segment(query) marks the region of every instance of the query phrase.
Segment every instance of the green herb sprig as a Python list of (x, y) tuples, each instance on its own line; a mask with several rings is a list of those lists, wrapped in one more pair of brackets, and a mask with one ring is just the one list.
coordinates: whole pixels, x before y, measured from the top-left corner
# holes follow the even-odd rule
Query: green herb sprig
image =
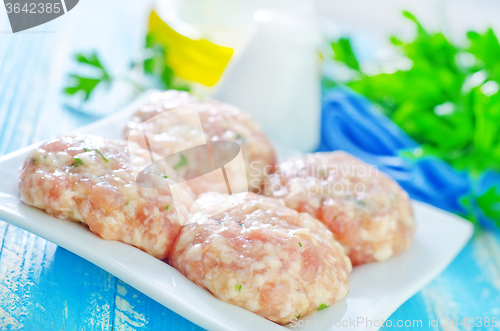
[(185, 155), (181, 153), (180, 155), (180, 159), (178, 163), (174, 166), (174, 169), (177, 170), (187, 165), (188, 163), (188, 161)]
[(104, 161), (109, 162), (111, 161), (107, 158), (105, 156), (100, 150), (96, 149), (91, 149), (83, 148), (84, 152), (94, 151), (100, 155), (104, 160)]
[(132, 61), (123, 75), (115, 75), (104, 65), (100, 55), (96, 51), (86, 52), (80, 52), (74, 55), (74, 60), (83, 68), (90, 69), (90, 73), (80, 74), (74, 73), (68, 74), (68, 85), (63, 89), (63, 93), (68, 96), (74, 96), (81, 95), (83, 103), (88, 101), (91, 97), (96, 89), (101, 86), (109, 88), (114, 83), (121, 81), (131, 86), (139, 93), (144, 91), (149, 88), (166, 89), (173, 89), (189, 91), (189, 85), (176, 76), (170, 65), (166, 61), (166, 48), (151, 34), (146, 34), (144, 46), (136, 60)]
[(64, 89), (64, 93), (68, 95), (74, 95), (78, 93), (82, 93), (84, 97), (83, 100), (87, 101), (92, 93), (99, 84), (107, 84), (111, 83), (112, 79), (107, 69), (102, 64), (96, 52), (94, 51), (89, 53), (78, 53), (73, 57), (77, 63), (82, 64), (94, 69), (95, 75), (90, 76), (84, 76), (76, 74), (70, 74), (70, 84)]

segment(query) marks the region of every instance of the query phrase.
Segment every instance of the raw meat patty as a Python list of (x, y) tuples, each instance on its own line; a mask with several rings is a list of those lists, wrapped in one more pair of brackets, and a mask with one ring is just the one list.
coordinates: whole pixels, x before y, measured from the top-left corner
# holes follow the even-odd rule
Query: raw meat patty
[(278, 165), (276, 173), (272, 174), (264, 181), (263, 194), (284, 199), (287, 206), (301, 212), (306, 212), (314, 216), (327, 225), (339, 242), (345, 247), (353, 265), (357, 265), (375, 261), (383, 261), (404, 250), (410, 246), (415, 227), (412, 207), (407, 193), (395, 182), (377, 169), (342, 151), (311, 154), (284, 162)]
[[(258, 190), (267, 173), (272, 172), (276, 163), (275, 153), (273, 147), (256, 122), (247, 114), (235, 107), (215, 100), (201, 100), (186, 92), (170, 90), (153, 95), (150, 101), (141, 107), (132, 117), (125, 130), (125, 137), (130, 140), (139, 143), (143, 148), (147, 147), (140, 124), (144, 123), (149, 136), (149, 144), (152, 150), (162, 156), (168, 156), (178, 151), (187, 149), (199, 144), (199, 137), (204, 133), (207, 141), (232, 141), (240, 144), (247, 175), (248, 186), (250, 191)], [(195, 103), (202, 127), (202, 133), (196, 122), (182, 118), (175, 112), (168, 112), (169, 110)], [(187, 167), (180, 170), (180, 174), (185, 177), (182, 171), (201, 172), (196, 168), (196, 162), (187, 161)], [(213, 179), (208, 184), (208, 190), (221, 192), (216, 183), (218, 179)], [(192, 189), (197, 193), (202, 193), (206, 192), (205, 188), (199, 192), (196, 186)], [(188, 176), (193, 178), (203, 173)], [(221, 187), (225, 189), (224, 181)], [(204, 182), (201, 186), (207, 186)]]
[(230, 196), (213, 193), (205, 193), (193, 205), (191, 209), (193, 213), (187, 224), (183, 226), (169, 258), (171, 264), (199, 286), (207, 289), (221, 300), (244, 308), (277, 323), (284, 324), (289, 323), (292, 317), (308, 315), (343, 299), (347, 294), (349, 287), (348, 275), (352, 267), (342, 247), (335, 240), (332, 234), (322, 223), (305, 213), (299, 213), (283, 205), (279, 200), (250, 193), (242, 193)]
[[(105, 239), (118, 240), (135, 246), (160, 259), (166, 258), (179, 231), (181, 222), (187, 215), (192, 198), (187, 191), (182, 204), (176, 204), (176, 211), (167, 183), (173, 179), (161, 178), (165, 183), (165, 189), (154, 189), (141, 187), (135, 181), (137, 174), (150, 163), (149, 153), (134, 143), (127, 146), (126, 142), (85, 135), (63, 136), (45, 143), (36, 149), (27, 157), (22, 170), (19, 185), (22, 201), (27, 204), (44, 210), (49, 214), (58, 218), (77, 221), (87, 224), (92, 231)], [(166, 166), (161, 170), (171, 178), (176, 176), (174, 170)]]

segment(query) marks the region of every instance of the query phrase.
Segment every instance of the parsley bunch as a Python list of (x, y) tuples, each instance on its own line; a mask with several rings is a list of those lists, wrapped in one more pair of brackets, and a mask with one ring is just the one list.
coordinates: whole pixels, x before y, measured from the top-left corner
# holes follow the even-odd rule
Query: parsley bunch
[[(389, 73), (370, 74), (364, 71), (353, 50), (350, 39), (343, 37), (331, 43), (335, 61), (341, 63), (351, 71), (353, 77), (343, 84), (365, 96), (411, 137), (421, 145), (415, 151), (407, 151), (404, 155), (418, 158), (430, 155), (440, 158), (456, 169), (467, 171), (475, 181), (481, 173), (489, 170), (500, 171), (500, 44), (493, 30), (489, 29), (483, 33), (472, 31), (467, 33), (467, 44), (463, 46), (451, 43), (442, 32), (428, 32), (411, 13), (404, 11), (403, 15), (416, 26), (416, 38), (407, 42), (391, 36), (390, 41), (399, 53), (412, 63), (410, 68)], [(486, 215), (500, 225), (500, 192), (495, 186), (476, 199), (477, 204)], [(340, 85), (335, 81), (329, 81), (329, 85)]]

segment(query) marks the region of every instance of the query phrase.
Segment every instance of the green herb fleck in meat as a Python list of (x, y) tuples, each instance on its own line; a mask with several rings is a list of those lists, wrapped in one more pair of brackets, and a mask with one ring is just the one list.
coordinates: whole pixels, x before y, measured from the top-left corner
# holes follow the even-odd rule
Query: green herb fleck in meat
[(74, 157), (74, 162), (70, 165), (73, 167), (77, 167), (85, 164), (83, 162), (80, 158), (77, 157)]
[(183, 167), (187, 165), (188, 162), (186, 157), (185, 155), (181, 153), (180, 155), (181, 159), (180, 160), (174, 167), (175, 170), (179, 170), (178, 169)]
[(236, 140), (238, 140), (242, 143), (246, 142), (245, 141), (245, 140), (239, 133), (237, 134), (236, 135)]
[(316, 310), (320, 311), (324, 309), (329, 307), (329, 306), (323, 303), (316, 309)]

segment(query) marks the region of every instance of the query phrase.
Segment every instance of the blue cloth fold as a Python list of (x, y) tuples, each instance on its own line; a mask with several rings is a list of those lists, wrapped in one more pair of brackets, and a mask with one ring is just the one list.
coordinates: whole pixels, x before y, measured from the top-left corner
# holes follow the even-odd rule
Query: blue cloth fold
[(395, 179), (409, 194), (413, 198), (452, 212), (466, 214), (466, 209), (460, 203), (460, 198), (471, 191), (471, 180), (466, 172), (458, 172), (442, 160), (432, 157), (426, 157), (416, 160), (412, 160), (401, 157), (400, 152), (404, 150), (412, 150), (419, 145), (414, 141), (389, 119), (373, 107), (367, 99), (344, 88), (337, 88), (327, 93), (324, 97), (322, 106), (321, 136), (318, 151), (343, 150), (361, 159), (370, 164), (376, 165), (379, 169)]

